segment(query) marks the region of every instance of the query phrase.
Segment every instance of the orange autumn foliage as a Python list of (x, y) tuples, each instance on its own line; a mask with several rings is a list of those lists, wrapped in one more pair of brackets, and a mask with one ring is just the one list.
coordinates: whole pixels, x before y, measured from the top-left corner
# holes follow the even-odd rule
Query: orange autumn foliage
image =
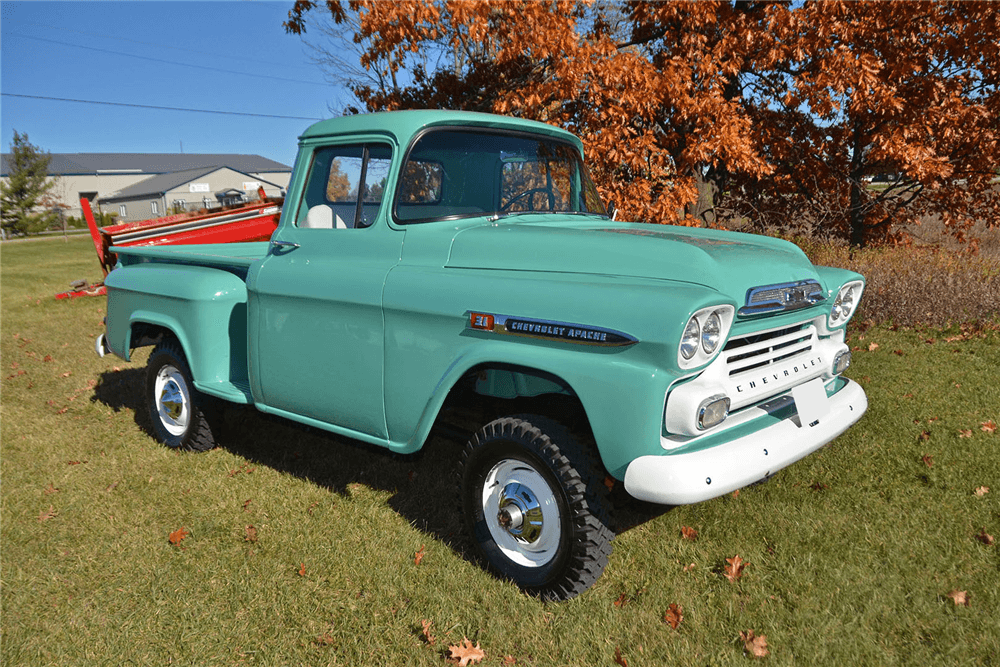
[(326, 17), (309, 16), (319, 3), (296, 0), (284, 25), (287, 31), (302, 35), (314, 21), (322, 36), (310, 44), (331, 77), (348, 86), (360, 105), (349, 112), (418, 108), (447, 108), (486, 111), (535, 119), (566, 127), (582, 136), (593, 173), (605, 199), (617, 203), (620, 219), (707, 226), (728, 219), (754, 227), (804, 228), (858, 244), (901, 240), (900, 227), (936, 215), (960, 239), (976, 220), (1000, 221), (1000, 186), (995, 182), (1000, 161), (1000, 18), (986, 2), (887, 3), (869, 2), (589, 2), (585, 1), (509, 2), (438, 0), (326, 2)]

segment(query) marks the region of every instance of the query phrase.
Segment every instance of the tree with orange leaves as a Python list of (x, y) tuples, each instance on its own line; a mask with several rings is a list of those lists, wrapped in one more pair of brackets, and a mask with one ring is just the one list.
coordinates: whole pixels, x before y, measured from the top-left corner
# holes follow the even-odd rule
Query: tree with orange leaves
[[(393, 3), (328, 1), (327, 35), (356, 44), (354, 60), (314, 42), (319, 61), (333, 67), (367, 111), (409, 108), (461, 108), (533, 118), (567, 127), (583, 137), (592, 171), (603, 192), (629, 218), (651, 222), (716, 223), (721, 215), (789, 228), (801, 224), (859, 245), (898, 237), (899, 226), (936, 214), (959, 236), (977, 219), (998, 220), (998, 65), (1000, 23), (988, 3), (891, 3), (629, 2), (624, 4), (577, 2), (414, 1)], [(314, 1), (296, 0), (284, 27), (302, 35)], [(880, 174), (888, 179), (876, 187), (869, 182)]]

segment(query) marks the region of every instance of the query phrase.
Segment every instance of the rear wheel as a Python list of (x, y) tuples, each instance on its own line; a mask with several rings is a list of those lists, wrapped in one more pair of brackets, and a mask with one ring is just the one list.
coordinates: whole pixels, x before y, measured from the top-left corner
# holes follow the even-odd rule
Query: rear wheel
[(150, 355), (147, 369), (146, 396), (154, 433), (159, 440), (170, 447), (198, 451), (206, 451), (214, 448), (216, 444), (208, 415), (215, 412), (214, 401), (203, 395), (195, 389), (188, 365), (178, 343), (172, 339), (158, 344)]
[(587, 449), (583, 448), (563, 426), (546, 418), (526, 415), (495, 420), (479, 431), (467, 445), (462, 467), (461, 499), (466, 526), (481, 557), (491, 569), (527, 590), (548, 599), (564, 600), (577, 596), (591, 586), (602, 573), (611, 552), (610, 505), (599, 464)]

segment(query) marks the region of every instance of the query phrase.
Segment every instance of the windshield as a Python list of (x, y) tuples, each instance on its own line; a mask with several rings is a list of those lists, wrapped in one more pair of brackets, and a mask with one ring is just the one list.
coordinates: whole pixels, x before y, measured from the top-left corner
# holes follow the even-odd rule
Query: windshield
[(394, 217), (398, 223), (411, 223), (487, 215), (504, 215), (527, 212), (565, 212), (606, 215), (605, 207), (574, 146), (550, 138), (475, 130), (436, 130), (423, 135), (413, 146), (402, 169), (396, 191)]

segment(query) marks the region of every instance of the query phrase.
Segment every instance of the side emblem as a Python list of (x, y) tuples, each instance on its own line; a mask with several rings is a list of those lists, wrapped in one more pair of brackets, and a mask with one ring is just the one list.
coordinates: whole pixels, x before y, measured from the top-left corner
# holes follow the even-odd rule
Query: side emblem
[(497, 334), (552, 340), (588, 345), (610, 347), (628, 346), (637, 343), (637, 339), (623, 332), (605, 328), (586, 325), (486, 313), (471, 310), (467, 314), (467, 329), (490, 332)]

